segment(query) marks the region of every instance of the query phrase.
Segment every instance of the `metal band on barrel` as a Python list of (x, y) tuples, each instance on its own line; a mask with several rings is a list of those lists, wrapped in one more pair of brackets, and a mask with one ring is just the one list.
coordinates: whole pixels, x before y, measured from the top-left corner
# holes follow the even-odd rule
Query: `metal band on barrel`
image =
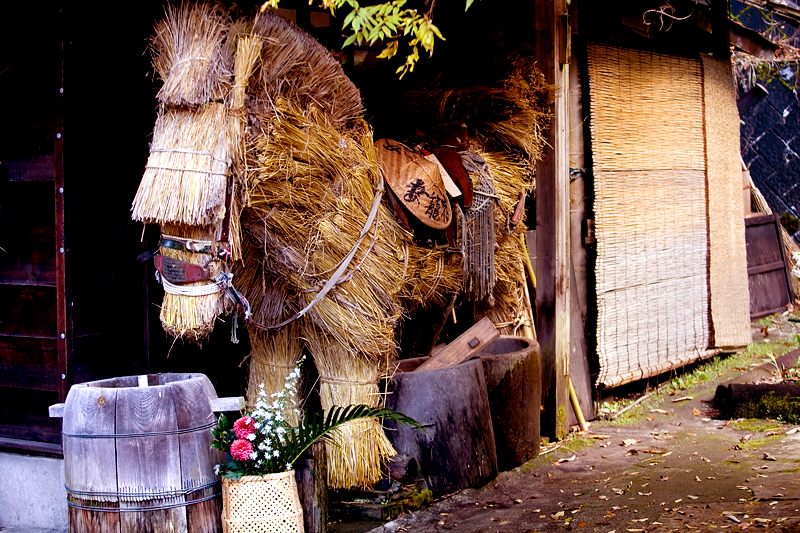
[(156, 432), (121, 434), (99, 434), (95, 435), (91, 434), (73, 434), (62, 432), (63, 436), (75, 438), (100, 439), (107, 438), (134, 438), (155, 436), (176, 435), (184, 434), (193, 432), (204, 431), (213, 428), (218, 424), (215, 420), (204, 425), (197, 427)]

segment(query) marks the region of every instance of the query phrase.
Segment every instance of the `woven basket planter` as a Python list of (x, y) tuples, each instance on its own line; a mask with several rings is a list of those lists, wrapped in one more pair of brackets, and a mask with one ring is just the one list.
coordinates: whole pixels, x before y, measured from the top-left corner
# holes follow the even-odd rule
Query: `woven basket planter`
[(295, 476), (293, 471), (261, 476), (244, 476), (238, 480), (222, 479), (223, 516), (222, 520), (224, 533), (304, 533), (302, 508), (299, 499)]

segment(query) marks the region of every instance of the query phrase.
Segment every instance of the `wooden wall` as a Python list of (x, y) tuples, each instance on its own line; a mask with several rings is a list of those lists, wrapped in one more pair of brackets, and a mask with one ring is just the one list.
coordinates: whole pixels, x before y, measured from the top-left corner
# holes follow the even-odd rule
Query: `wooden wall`
[(111, 5), (99, 12), (70, 4), (40, 3), (4, 6), (4, 26), (0, 36), (0, 98), (3, 102), (0, 135), (0, 365), (0, 449), (19, 449), (56, 455), (60, 453), (60, 420), (47, 418), (47, 406), (64, 399), (71, 383), (122, 374), (141, 373), (148, 365), (144, 344), (142, 268), (134, 261), (140, 250), (139, 229), (129, 219), (129, 205), (146, 157), (147, 138), (155, 112), (145, 50), (153, 19), (146, 16), (147, 8), (128, 9)]

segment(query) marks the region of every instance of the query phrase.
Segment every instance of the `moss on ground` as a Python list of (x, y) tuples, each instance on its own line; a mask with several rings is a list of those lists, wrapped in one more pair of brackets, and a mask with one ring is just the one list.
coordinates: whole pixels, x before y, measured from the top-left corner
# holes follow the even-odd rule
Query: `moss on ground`
[(800, 397), (789, 395), (780, 396), (774, 392), (772, 392), (754, 401), (744, 402), (737, 406), (737, 413), (747, 418), (760, 418), (764, 419), (768, 418), (777, 419), (783, 422), (795, 424), (800, 423)]
[(730, 425), (732, 428), (743, 431), (756, 432), (756, 431), (761, 432), (771, 430), (777, 430), (781, 427), (779, 423), (773, 421), (761, 419), (746, 418), (733, 421)]

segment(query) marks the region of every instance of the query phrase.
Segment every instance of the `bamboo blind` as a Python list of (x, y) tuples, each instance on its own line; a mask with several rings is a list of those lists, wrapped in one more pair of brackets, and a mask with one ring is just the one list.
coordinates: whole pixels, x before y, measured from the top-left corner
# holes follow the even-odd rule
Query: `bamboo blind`
[(710, 259), (710, 296), (714, 346), (721, 348), (737, 348), (751, 343), (748, 281), (743, 210), (742, 181), (739, 130), (739, 118), (736, 106), (735, 89), (730, 63), (704, 55), (702, 61), (704, 76), (704, 96), (707, 164)]
[(591, 134), (594, 168), (597, 251), (596, 274), (597, 279), (599, 384), (608, 388), (657, 374), (707, 356), (710, 343), (708, 238), (702, 66), (698, 60), (602, 45), (590, 45), (588, 59), (591, 105)]

